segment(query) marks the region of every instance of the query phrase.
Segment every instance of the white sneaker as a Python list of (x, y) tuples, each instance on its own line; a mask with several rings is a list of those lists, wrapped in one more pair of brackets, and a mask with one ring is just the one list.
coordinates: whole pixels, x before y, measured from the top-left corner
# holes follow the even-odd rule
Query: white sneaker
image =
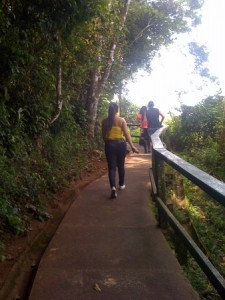
[(112, 187), (110, 198), (113, 199), (117, 197), (117, 195), (116, 188), (114, 187)]
[(121, 191), (122, 190), (125, 189), (125, 185), (123, 185), (119, 187)]

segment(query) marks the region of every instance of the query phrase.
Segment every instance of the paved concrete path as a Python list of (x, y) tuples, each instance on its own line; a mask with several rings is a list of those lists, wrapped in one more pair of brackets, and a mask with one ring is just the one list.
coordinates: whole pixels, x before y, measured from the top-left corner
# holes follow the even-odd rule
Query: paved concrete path
[(31, 292), (29, 300), (93, 300), (98, 299), (111, 300), (160, 300), (169, 299), (173, 300), (200, 299), (186, 280), (176, 259), (159, 228), (149, 206), (149, 178), (150, 156), (146, 154), (131, 154), (126, 160), (126, 189), (118, 192), (118, 199), (110, 200), (108, 179), (106, 175), (95, 181), (82, 190), (70, 208), (49, 245), (40, 263)]

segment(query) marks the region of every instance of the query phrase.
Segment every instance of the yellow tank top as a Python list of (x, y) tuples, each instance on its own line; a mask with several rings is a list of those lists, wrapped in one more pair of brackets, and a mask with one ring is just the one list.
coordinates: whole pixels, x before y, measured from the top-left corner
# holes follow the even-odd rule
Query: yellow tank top
[(117, 126), (112, 126), (111, 130), (106, 134), (106, 139), (110, 140), (123, 139), (123, 133), (121, 127)]

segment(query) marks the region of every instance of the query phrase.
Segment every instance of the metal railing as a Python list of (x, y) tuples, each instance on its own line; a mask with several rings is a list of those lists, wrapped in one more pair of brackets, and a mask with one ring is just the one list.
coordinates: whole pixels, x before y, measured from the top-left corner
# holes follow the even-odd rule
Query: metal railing
[[(140, 129), (140, 125), (139, 124), (127, 123), (128, 127), (136, 127)], [(140, 138), (140, 133), (137, 135), (135, 135), (131, 133), (131, 137), (134, 138)]]
[(162, 195), (160, 195), (159, 188), (161, 177), (160, 173), (161, 171), (161, 165), (162, 161), (169, 165), (174, 169), (187, 178), (199, 187), (221, 205), (225, 207), (225, 184), (182, 159), (167, 150), (164, 146), (160, 138), (162, 133), (168, 126), (164, 126), (157, 130), (151, 137), (153, 146), (152, 157), (152, 166), (150, 169), (150, 177), (152, 189), (152, 196), (158, 208), (158, 216), (159, 226), (162, 226), (163, 222), (167, 221), (179, 237), (192, 256), (206, 275), (211, 283), (223, 299), (225, 299), (225, 280), (219, 272), (213, 265), (211, 262), (197, 245), (172, 213), (165, 203), (165, 199), (161, 199)]

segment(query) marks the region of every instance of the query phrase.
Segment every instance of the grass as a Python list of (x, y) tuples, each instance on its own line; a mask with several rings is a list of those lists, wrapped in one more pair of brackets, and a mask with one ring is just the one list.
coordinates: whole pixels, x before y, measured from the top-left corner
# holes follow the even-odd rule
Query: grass
[[(167, 186), (166, 193), (166, 199), (170, 199), (173, 200), (173, 210), (176, 217), (180, 223), (185, 223), (188, 217), (190, 223), (193, 227), (196, 234), (194, 239), (198, 238), (198, 244), (200, 244), (204, 253), (217, 269), (224, 278), (225, 276), (225, 217), (224, 219), (225, 212), (225, 208), (216, 202), (201, 190), (186, 179), (183, 180), (184, 184), (183, 191), (184, 189), (184, 194), (183, 199), (178, 199), (177, 194), (177, 190), (178, 188), (176, 180), (178, 177), (176, 173), (170, 167), (166, 166), (165, 170), (171, 174), (174, 172), (173, 176), (173, 181)], [(203, 299), (207, 299), (216, 300), (221, 299), (216, 290), (212, 286), (206, 276), (189, 253), (188, 256), (187, 263), (183, 266), (184, 273), (193, 286), (198, 292), (202, 300)], [(171, 229), (167, 233), (168, 241), (172, 248), (176, 248), (173, 237), (171, 237)]]

